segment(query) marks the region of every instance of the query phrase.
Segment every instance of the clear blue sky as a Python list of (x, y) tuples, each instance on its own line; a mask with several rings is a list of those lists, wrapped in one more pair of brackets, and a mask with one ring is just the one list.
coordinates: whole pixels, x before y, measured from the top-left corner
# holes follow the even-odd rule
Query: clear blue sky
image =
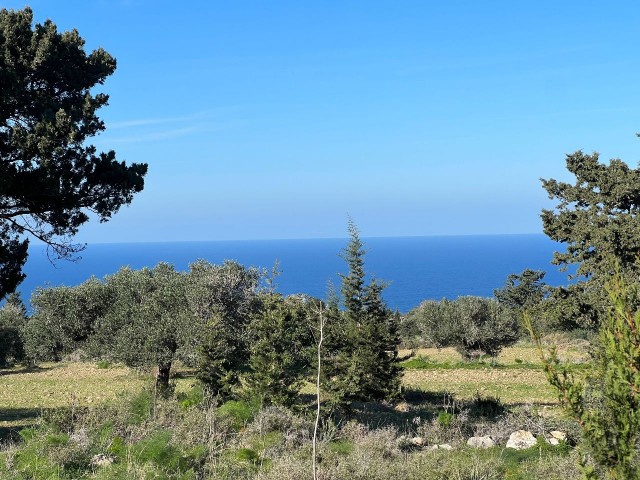
[[(108, 223), (85, 225), (77, 239), (92, 242), (345, 237), (347, 213), (351, 215), (365, 236), (508, 233), (541, 233), (540, 210), (549, 204), (538, 178), (566, 178), (564, 155), (575, 150), (599, 151), (603, 160), (618, 156), (634, 167), (638, 164), (640, 120), (640, 28), (640, 9), (636, 2), (555, 1), (277, 1), (40, 0), (30, 2), (38, 22), (50, 17), (62, 31), (77, 27), (89, 50), (101, 46), (118, 59), (118, 69), (101, 90), (111, 95), (110, 105), (101, 111), (108, 130), (93, 142), (102, 149), (115, 149), (121, 159), (150, 164), (145, 190)], [(4, 0), (3, 7), (23, 8), (25, 1)]]

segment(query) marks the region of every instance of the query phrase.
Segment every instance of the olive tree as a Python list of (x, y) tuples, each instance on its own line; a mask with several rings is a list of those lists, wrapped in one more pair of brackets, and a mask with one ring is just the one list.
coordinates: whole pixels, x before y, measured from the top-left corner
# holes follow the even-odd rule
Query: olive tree
[(437, 347), (453, 347), (467, 360), (476, 359), (485, 354), (496, 357), (502, 349), (515, 343), (519, 337), (518, 317), (512, 310), (502, 306), (495, 300), (488, 298), (469, 296), (463, 296), (453, 301), (445, 299), (438, 302), (434, 301), (423, 302), (418, 308), (416, 313), (417, 321), (425, 337)]
[(189, 359), (193, 337), (198, 331), (193, 326), (186, 298), (186, 289), (185, 274), (177, 271), (170, 264), (160, 263), (151, 269), (133, 270), (126, 267), (105, 279), (106, 287), (113, 291), (113, 302), (103, 315), (96, 319), (95, 332), (92, 338), (92, 352), (122, 362), (131, 367), (157, 366), (156, 384), (159, 390), (166, 390), (169, 386), (170, 371), (173, 363), (180, 358)]
[(214, 395), (228, 396), (239, 383), (240, 374), (248, 368), (250, 337), (248, 329), (252, 314), (256, 311), (258, 304), (257, 298), (260, 282), (264, 277), (264, 271), (253, 267), (247, 268), (236, 262), (226, 261), (220, 266), (201, 260), (190, 265), (187, 277), (188, 286), (186, 297), (193, 323), (191, 328), (198, 331), (197, 343), (193, 345), (192, 353), (195, 357), (194, 361), (197, 366), (197, 376)]
[(26, 322), (27, 316), (26, 309), (18, 295), (11, 294), (4, 305), (0, 309), (0, 367), (5, 367), (12, 363), (19, 362), (24, 360), (24, 351), (23, 344), (20, 332)]
[(97, 320), (111, 308), (114, 300), (114, 291), (102, 282), (94, 277), (77, 286), (71, 287), (64, 286), (47, 288), (39, 288), (33, 293), (31, 301), (33, 312), (22, 330), (22, 335), (27, 357), (33, 361), (60, 360), (63, 355), (69, 354), (79, 349), (87, 350), (87, 343), (95, 332)]

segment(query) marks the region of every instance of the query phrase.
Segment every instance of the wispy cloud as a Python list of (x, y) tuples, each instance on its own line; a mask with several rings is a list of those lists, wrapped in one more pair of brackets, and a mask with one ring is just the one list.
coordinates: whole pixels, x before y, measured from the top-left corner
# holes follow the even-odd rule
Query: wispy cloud
[(216, 131), (228, 126), (238, 124), (238, 119), (229, 119), (229, 113), (236, 107), (223, 107), (225, 108), (214, 109), (181, 115), (162, 117), (137, 118), (106, 123), (106, 132), (103, 136), (103, 140), (108, 140), (109, 144), (127, 144), (134, 143), (155, 142), (208, 132)]
[(109, 138), (109, 144), (115, 144), (139, 143), (150, 142), (157, 142), (155, 141), (177, 138), (200, 132), (213, 130), (213, 128), (207, 129), (200, 127), (184, 127), (186, 128), (181, 128), (158, 131), (150, 132), (145, 132), (128, 136), (118, 137), (113, 137)]
[(201, 121), (205, 119), (210, 119), (220, 115), (223, 111), (229, 109), (212, 109), (178, 116), (164, 117), (156, 117), (142, 118), (112, 122), (107, 123), (107, 128), (110, 130), (127, 128), (142, 127), (166, 124), (187, 123), (195, 121)]

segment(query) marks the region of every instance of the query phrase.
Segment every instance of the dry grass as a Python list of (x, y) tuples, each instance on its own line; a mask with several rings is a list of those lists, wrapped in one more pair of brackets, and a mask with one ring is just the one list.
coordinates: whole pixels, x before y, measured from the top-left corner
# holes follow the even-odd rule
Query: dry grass
[(452, 369), (450, 370), (408, 370), (404, 372), (403, 383), (407, 386), (427, 391), (440, 392), (444, 391), (454, 394), (456, 398), (467, 399), (474, 397), (476, 393), (486, 396), (499, 397), (504, 404), (540, 403), (545, 404), (557, 403), (557, 398), (553, 390), (547, 383), (546, 378), (543, 372), (529, 369), (511, 369), (507, 370), (491, 369), (476, 370), (466, 369)]
[[(150, 377), (123, 366), (100, 368), (94, 363), (43, 363), (39, 369), (31, 371), (18, 368), (0, 371), (0, 429), (24, 425), (30, 422), (44, 409), (52, 409), (71, 405), (88, 406), (113, 400), (121, 393), (138, 391), (150, 382)], [(512, 405), (525, 403), (554, 404), (558, 401), (542, 371), (530, 368), (531, 364), (541, 364), (534, 347), (527, 344), (520, 344), (514, 347), (505, 349), (498, 359), (498, 363), (511, 367), (507, 369), (482, 368), (478, 369), (460, 368), (413, 370), (405, 370), (403, 382), (406, 386), (430, 392), (449, 392), (461, 399), (471, 398), (477, 394), (499, 397), (503, 403)], [(433, 362), (455, 364), (462, 359), (453, 348), (442, 349), (420, 349), (415, 354), (427, 357)], [(559, 347), (560, 355), (575, 361), (583, 361), (587, 355), (585, 346), (568, 343)], [(194, 383), (191, 372), (178, 370), (177, 390), (186, 390)], [(525, 368), (517, 368), (523, 363), (529, 366)]]
[[(516, 364), (518, 360), (526, 364), (533, 364), (542, 365), (537, 350), (532, 344), (522, 342), (512, 347), (506, 348), (501, 352), (497, 359), (498, 364), (509, 365)], [(561, 359), (567, 360), (573, 362), (583, 362), (589, 359), (589, 355), (587, 351), (588, 343), (584, 341), (577, 341), (560, 343), (553, 340), (553, 345), (557, 345), (558, 354)], [(427, 357), (431, 360), (438, 363), (453, 363), (461, 361), (463, 357), (453, 348), (446, 348), (440, 349), (432, 348), (414, 349), (415, 355)], [(404, 350), (399, 353), (405, 355), (409, 354), (412, 350)]]
[(145, 381), (143, 377), (125, 367), (113, 367), (102, 369), (91, 363), (44, 363), (38, 369), (31, 371), (20, 369), (3, 370), (0, 375), (0, 404), (5, 408), (56, 408), (72, 404), (89, 405), (113, 399), (121, 392), (139, 390)]
[[(553, 389), (548, 383), (542, 369), (532, 369), (531, 365), (542, 365), (537, 351), (532, 344), (522, 343), (513, 347), (504, 349), (497, 359), (497, 364), (511, 368), (457, 368), (443, 369), (405, 370), (403, 382), (406, 386), (432, 392), (446, 391), (462, 399), (472, 398), (479, 392), (482, 396), (498, 396), (504, 404), (557, 404), (558, 400)], [(440, 364), (457, 365), (463, 358), (452, 348), (438, 349), (430, 348), (415, 351), (416, 355), (426, 357), (431, 361)], [(559, 357), (575, 362), (582, 362), (588, 359), (587, 346), (584, 342), (568, 342), (558, 346)], [(518, 368), (520, 364), (524, 368)]]

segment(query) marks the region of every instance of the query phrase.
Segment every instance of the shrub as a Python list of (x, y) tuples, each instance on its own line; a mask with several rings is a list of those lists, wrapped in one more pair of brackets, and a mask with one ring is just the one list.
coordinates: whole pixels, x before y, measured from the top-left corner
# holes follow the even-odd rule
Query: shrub
[(444, 412), (439, 412), (437, 417), (436, 418), (437, 421), (440, 426), (444, 427), (448, 427), (452, 424), (455, 417), (453, 413), (446, 412), (442, 411)]
[(596, 466), (582, 464), (584, 477), (588, 479), (598, 478), (596, 467), (606, 471), (607, 477), (614, 479), (640, 478), (640, 466), (637, 456), (637, 446), (640, 441), (640, 374), (638, 370), (640, 363), (640, 310), (636, 306), (640, 304), (640, 287), (636, 284), (627, 284), (618, 266), (616, 272), (605, 284), (610, 300), (609, 312), (600, 325), (596, 349), (596, 361), (590, 365), (586, 379), (574, 377), (566, 364), (561, 363), (554, 348), (547, 355), (543, 350), (540, 338), (535, 334), (530, 320), (524, 319), (539, 350), (549, 382), (557, 389), (559, 398), (571, 415), (581, 426), (583, 441)]
[(249, 403), (244, 401), (239, 401), (231, 400), (226, 402), (218, 408), (218, 413), (223, 417), (231, 419), (233, 427), (237, 430), (245, 427), (247, 423), (251, 420), (258, 410), (258, 405)]

